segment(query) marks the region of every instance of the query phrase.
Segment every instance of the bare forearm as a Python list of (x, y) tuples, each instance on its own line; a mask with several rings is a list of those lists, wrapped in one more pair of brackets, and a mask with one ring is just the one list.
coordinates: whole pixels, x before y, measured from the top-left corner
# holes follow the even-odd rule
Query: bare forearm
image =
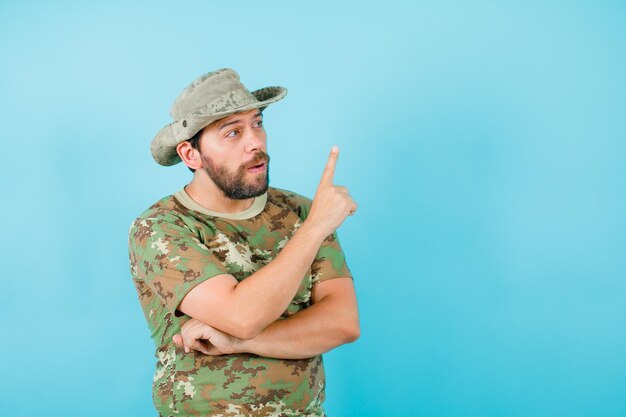
[(262, 356), (286, 359), (299, 359), (313, 357), (324, 353), (340, 345), (354, 341), (358, 338), (358, 318), (349, 315), (336, 303), (323, 300), (285, 319), (278, 320), (272, 323), (254, 338), (240, 341), (235, 349), (239, 352), (253, 353)]

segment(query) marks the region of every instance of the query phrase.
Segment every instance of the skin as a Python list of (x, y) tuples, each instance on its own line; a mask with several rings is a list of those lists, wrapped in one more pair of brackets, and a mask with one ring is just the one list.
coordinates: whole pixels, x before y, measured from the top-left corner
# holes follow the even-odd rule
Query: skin
[(244, 176), (243, 180), (250, 189), (258, 189), (256, 195), (263, 194), (267, 186), (268, 178), (267, 169), (261, 173), (249, 173), (245, 168), (268, 159), (267, 152), (266, 133), (262, 123), (262, 115), (256, 108), (249, 111), (235, 114), (215, 122), (204, 128), (200, 137), (200, 150), (195, 150), (187, 140), (179, 144), (176, 149), (183, 162), (189, 167), (195, 169), (193, 179), (185, 188), (190, 197), (203, 206), (215, 211), (225, 213), (235, 213), (240, 212), (250, 207), (255, 198), (239, 199), (229, 198), (210, 177), (206, 170), (224, 170), (226, 176), (235, 177), (240, 173)]
[[(315, 284), (312, 290), (312, 306), (285, 319), (279, 318), (293, 298), (324, 239), (336, 230), (348, 215), (353, 215), (358, 207), (345, 187), (334, 185), (333, 178), (339, 151), (336, 145), (331, 151), (308, 216), (276, 258), (241, 282), (229, 274), (218, 275), (194, 287), (181, 302), (179, 310), (192, 317), (172, 340), (187, 351), (193, 350), (212, 355), (248, 352), (268, 357), (295, 359), (316, 356), (343, 344), (356, 340), (360, 334), (357, 303), (352, 279), (348, 277), (336, 278)], [(184, 163), (195, 170), (193, 179), (185, 190), (196, 202), (210, 210), (226, 213), (239, 212), (249, 208), (255, 198), (249, 196), (264, 194), (268, 184), (267, 136), (262, 124), (262, 115), (257, 109), (232, 115), (205, 127), (200, 138), (200, 150), (195, 150), (187, 141), (178, 145), (177, 150)], [(243, 198), (232, 198), (223, 188), (243, 190)], [(266, 161), (263, 172), (248, 172), (248, 167)]]

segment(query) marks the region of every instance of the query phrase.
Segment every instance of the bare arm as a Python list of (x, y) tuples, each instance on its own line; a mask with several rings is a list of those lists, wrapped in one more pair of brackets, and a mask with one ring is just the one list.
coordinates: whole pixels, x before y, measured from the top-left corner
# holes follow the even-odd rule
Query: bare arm
[(275, 259), (239, 283), (231, 274), (222, 274), (205, 281), (190, 290), (180, 303), (178, 310), (217, 329), (241, 339), (252, 339), (271, 323), (278, 319), (285, 310), (295, 295), (323, 240), (341, 224), (349, 213), (356, 210), (356, 205), (344, 187), (336, 186), (332, 184), (338, 149), (334, 149), (331, 153), (313, 201), (309, 215), (306, 220), (290, 239)]
[(267, 357), (287, 359), (299, 359), (317, 356), (343, 344), (355, 341), (360, 334), (357, 303), (352, 279), (348, 277), (330, 279), (314, 286), (312, 293), (313, 305), (285, 319), (275, 321), (254, 338), (247, 340), (242, 340), (219, 331), (198, 321), (186, 323), (182, 330), (182, 337), (178, 335), (173, 339), (177, 344), (209, 354), (217, 355), (227, 353), (236, 353), (247, 352)]
[(360, 332), (356, 299), (352, 279), (348, 277), (331, 279), (314, 286), (313, 293), (316, 299), (311, 306), (285, 319), (275, 321), (254, 338), (249, 340), (244, 340), (236, 347), (236, 351), (253, 353), (262, 356), (278, 358), (293, 359), (307, 358), (319, 355), (343, 344), (355, 341), (359, 336)]

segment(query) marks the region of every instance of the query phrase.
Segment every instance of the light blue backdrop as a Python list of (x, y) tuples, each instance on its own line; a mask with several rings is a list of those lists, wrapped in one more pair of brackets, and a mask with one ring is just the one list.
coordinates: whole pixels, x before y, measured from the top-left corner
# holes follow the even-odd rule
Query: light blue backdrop
[(331, 145), (342, 147), (335, 180), (350, 189), (360, 208), (338, 231), (357, 285), (362, 327), (361, 339), (325, 355), (328, 384), (326, 406), (330, 416), (607, 416), (626, 416), (626, 5), (619, 1), (490, 2), (321, 2), (303, 7), (292, 2), (108, 2), (0, 2), (0, 106), (3, 156), (2, 323), (0, 410), (1, 416), (154, 416), (150, 395), (154, 351), (128, 270), (127, 232), (132, 219), (158, 199), (179, 189), (192, 175), (182, 165), (166, 168), (154, 164), (149, 152), (151, 137), (168, 121), (170, 103), (187, 83), (208, 70), (233, 66), (250, 89), (276, 84), (289, 87), (288, 97), (266, 111), (272, 184), (312, 196)]

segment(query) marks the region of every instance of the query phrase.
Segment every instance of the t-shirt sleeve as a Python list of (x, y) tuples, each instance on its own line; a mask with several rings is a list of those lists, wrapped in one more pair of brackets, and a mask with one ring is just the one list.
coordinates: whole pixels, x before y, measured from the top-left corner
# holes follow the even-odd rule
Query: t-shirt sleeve
[(346, 277), (353, 279), (352, 274), (348, 267), (345, 256), (339, 242), (337, 233), (336, 231), (324, 240), (311, 266), (312, 281), (313, 285), (333, 278)]
[[(354, 278), (347, 264), (345, 255), (341, 247), (338, 236), (337, 231), (335, 231), (324, 240), (311, 266), (312, 281), (313, 285), (333, 278), (346, 277)], [(295, 199), (299, 216), (302, 220), (306, 219), (310, 210), (313, 201), (309, 198), (298, 194), (292, 193), (292, 198)]]
[(180, 218), (173, 214), (167, 213), (156, 213), (152, 216), (140, 217), (132, 223), (129, 232), (129, 254), (131, 266), (131, 271), (137, 279), (142, 280), (155, 292), (170, 312), (175, 313), (181, 301), (192, 288), (204, 281), (217, 275), (229, 273), (216, 256)]

